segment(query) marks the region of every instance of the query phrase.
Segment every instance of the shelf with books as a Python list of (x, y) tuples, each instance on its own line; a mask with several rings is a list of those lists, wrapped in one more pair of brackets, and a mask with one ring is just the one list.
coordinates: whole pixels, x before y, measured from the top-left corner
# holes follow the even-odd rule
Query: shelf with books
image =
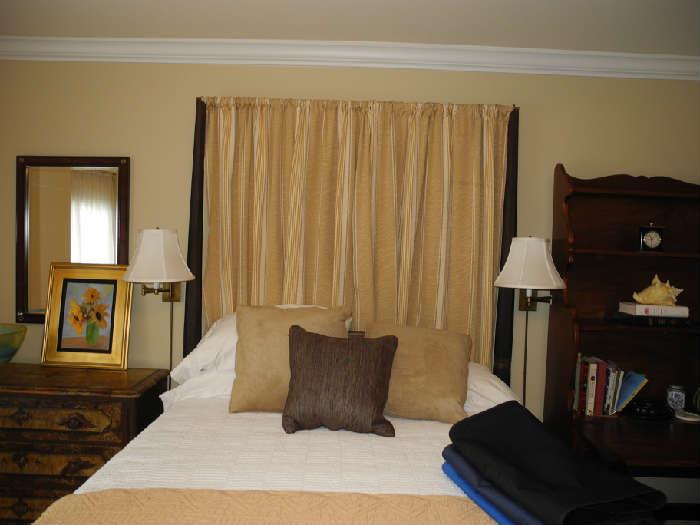
[(579, 353), (577, 357), (575, 368), (572, 401), (572, 413), (576, 416), (612, 416), (622, 411), (648, 383), (648, 379), (643, 374), (630, 370), (624, 370), (614, 362), (593, 356), (583, 355)]
[[(549, 428), (575, 443), (584, 429), (599, 446), (618, 453), (626, 467), (652, 471), (659, 469), (672, 476), (674, 470), (700, 470), (699, 446), (700, 426), (668, 421), (633, 421), (631, 415), (650, 415), (652, 406), (664, 406), (668, 385), (682, 385), (686, 392), (694, 392), (700, 384), (700, 238), (692, 233), (700, 231), (700, 185), (670, 179), (617, 175), (582, 180), (568, 175), (561, 164), (555, 167), (553, 191), (552, 253), (555, 263), (567, 286), (562, 292), (554, 292), (549, 314), (547, 359), (543, 419)], [(596, 415), (579, 415), (574, 409), (574, 381), (578, 353), (616, 363), (620, 369), (635, 371), (649, 380), (625, 411), (612, 416), (604, 415), (605, 403)], [(678, 318), (651, 316), (652, 308), (647, 312), (619, 313), (620, 303), (633, 301), (633, 292), (641, 291), (657, 273), (662, 282), (670, 281), (675, 287), (684, 289), (678, 303), (688, 309)], [(640, 232), (653, 221), (663, 232), (663, 251), (639, 251)], [(686, 453), (691, 444), (696, 448), (695, 455)]]

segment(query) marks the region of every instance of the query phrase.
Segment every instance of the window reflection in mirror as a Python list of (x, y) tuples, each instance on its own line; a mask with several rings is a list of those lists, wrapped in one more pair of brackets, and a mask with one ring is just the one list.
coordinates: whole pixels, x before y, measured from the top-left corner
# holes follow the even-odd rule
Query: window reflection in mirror
[(130, 159), (126, 157), (81, 157), (17, 156), (17, 241), (16, 264), (16, 322), (43, 323), (51, 262), (63, 262), (101, 264), (127, 264), (128, 256), (129, 176)]
[(29, 227), (31, 234), (28, 245), (28, 265), (29, 275), (39, 277), (30, 279), (28, 285), (28, 308), (30, 312), (44, 312), (46, 305), (46, 285), (52, 260), (85, 263), (117, 264), (117, 180), (118, 170), (114, 167), (75, 167), (29, 166), (26, 171), (27, 177)]

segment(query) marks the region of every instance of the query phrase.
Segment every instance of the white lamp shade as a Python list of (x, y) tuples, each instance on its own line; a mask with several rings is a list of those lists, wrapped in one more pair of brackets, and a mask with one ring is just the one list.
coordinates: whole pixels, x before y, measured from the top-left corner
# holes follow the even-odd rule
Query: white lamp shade
[(154, 283), (193, 281), (194, 277), (187, 266), (180, 249), (176, 230), (168, 229), (143, 229), (139, 234), (136, 253), (124, 276), (124, 281), (140, 283)]
[(514, 237), (512, 241), (506, 262), (502, 270), (496, 279), (494, 285), (498, 287), (522, 289), (539, 289), (548, 290), (565, 288), (565, 284), (556, 269), (552, 260), (548, 243), (545, 239), (534, 237)]

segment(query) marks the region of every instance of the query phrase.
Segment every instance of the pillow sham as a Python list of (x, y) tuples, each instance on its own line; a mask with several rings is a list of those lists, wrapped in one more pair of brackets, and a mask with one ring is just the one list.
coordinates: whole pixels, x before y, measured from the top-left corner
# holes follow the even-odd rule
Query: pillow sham
[(159, 396), (163, 404), (163, 411), (166, 412), (173, 406), (183, 400), (188, 399), (200, 399), (217, 398), (230, 399), (232, 382), (231, 381), (231, 371), (220, 371), (215, 369), (211, 369), (203, 372), (180, 385), (167, 391)]
[(289, 361), (289, 330), (292, 325), (299, 325), (306, 329), (329, 336), (342, 337), (346, 335), (345, 321), (348, 316), (343, 309), (328, 309), (316, 307), (288, 309), (282, 309), (271, 306), (241, 306), (237, 313), (237, 325), (239, 337), (236, 351), (235, 376), (229, 408), (230, 412), (261, 411), (282, 412), (288, 392), (290, 374)]
[(182, 384), (205, 371), (216, 368), (228, 355), (232, 365), (235, 360), (235, 351), (238, 337), (236, 327), (236, 313), (223, 316), (214, 323), (190, 354), (183, 359), (170, 373), (172, 379), (178, 383)]
[(311, 332), (295, 325), (289, 329), (289, 365), (291, 373), (288, 392), (282, 419), (282, 426), (288, 434), (303, 429), (312, 429), (324, 426), (332, 430), (344, 429), (362, 433), (371, 433), (392, 438), (395, 434), (394, 426), (383, 416), (384, 407), (387, 400), (391, 370), (397, 344), (397, 338), (391, 335), (375, 339), (366, 339), (363, 332), (350, 332), (347, 338), (334, 338)]
[(374, 323), (367, 328), (367, 337), (377, 337), (388, 334), (395, 334), (399, 340), (392, 371), (388, 399), (385, 411), (389, 415), (413, 419), (434, 420), (449, 423), (454, 423), (466, 417), (464, 409), (467, 393), (470, 341), (468, 336), (451, 331), (409, 326), (398, 326), (387, 323)]
[(464, 405), (464, 409), (469, 416), (487, 410), (507, 401), (516, 401), (520, 402), (520, 400), (513, 390), (496, 376), (485, 366), (474, 362), (470, 362), (469, 367), (468, 386), (467, 397)]

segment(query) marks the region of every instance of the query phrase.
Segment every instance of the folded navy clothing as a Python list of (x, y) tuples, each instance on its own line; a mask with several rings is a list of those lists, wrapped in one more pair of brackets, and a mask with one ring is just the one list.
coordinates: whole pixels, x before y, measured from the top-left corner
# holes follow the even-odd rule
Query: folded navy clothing
[(504, 514), (489, 501), (480, 494), (475, 488), (465, 481), (449, 463), (445, 462), (442, 467), (444, 473), (475, 503), (500, 525), (520, 525)]
[(442, 455), (446, 462), (453, 468), (463, 481), (477, 492), (510, 520), (510, 522), (522, 525), (543, 525), (543, 521), (526, 510), (507, 496), (479, 473), (458, 451), (453, 445), (448, 445), (443, 451)]
[(450, 430), (450, 437), (456, 449), (483, 477), (491, 482), (505, 495), (547, 524), (609, 524), (656, 523), (651, 513), (665, 505), (665, 496), (660, 492), (644, 485), (630, 477), (611, 470), (600, 462), (578, 456), (573, 450), (547, 431), (539, 420), (517, 402), (510, 401), (456, 423)]

